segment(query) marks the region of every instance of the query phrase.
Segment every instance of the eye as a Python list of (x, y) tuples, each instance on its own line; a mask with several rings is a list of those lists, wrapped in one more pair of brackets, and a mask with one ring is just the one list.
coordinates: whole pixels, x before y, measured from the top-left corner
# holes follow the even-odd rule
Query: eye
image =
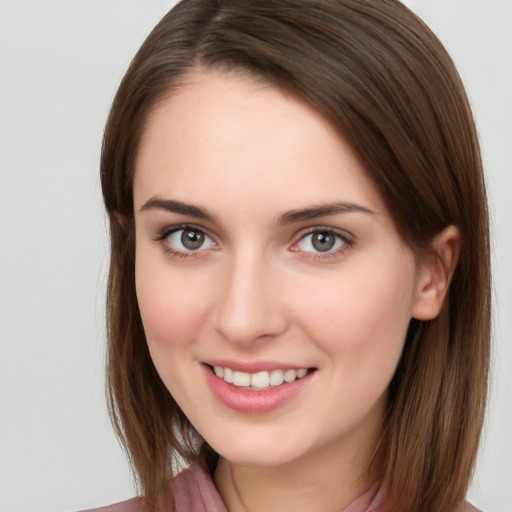
[(317, 229), (304, 235), (296, 245), (296, 249), (304, 252), (323, 253), (335, 253), (349, 247), (351, 243), (348, 238), (333, 230), (329, 229)]
[(185, 253), (195, 252), (216, 247), (215, 242), (200, 229), (191, 226), (189, 227), (175, 228), (170, 232), (165, 233), (161, 238), (165, 241), (170, 251), (178, 253)]

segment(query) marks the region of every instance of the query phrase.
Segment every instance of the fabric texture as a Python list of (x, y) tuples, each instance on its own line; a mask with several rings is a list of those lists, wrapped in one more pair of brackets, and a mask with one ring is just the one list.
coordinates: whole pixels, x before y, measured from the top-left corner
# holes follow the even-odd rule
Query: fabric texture
[[(216, 489), (211, 477), (201, 465), (195, 464), (180, 473), (176, 478), (172, 487), (172, 491), (166, 496), (164, 512), (229, 512)], [(390, 512), (386, 507), (385, 492), (376, 484), (366, 492), (346, 507), (341, 512)], [(133, 498), (133, 499), (112, 505), (82, 512), (146, 512), (142, 498)], [(474, 507), (466, 502), (458, 508), (456, 512), (480, 512)]]

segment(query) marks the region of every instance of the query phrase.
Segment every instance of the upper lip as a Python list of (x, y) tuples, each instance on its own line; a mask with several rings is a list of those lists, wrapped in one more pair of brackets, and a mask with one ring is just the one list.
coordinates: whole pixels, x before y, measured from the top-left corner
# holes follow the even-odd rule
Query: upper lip
[(308, 365), (294, 364), (272, 361), (251, 361), (220, 359), (210, 359), (201, 362), (210, 366), (217, 366), (225, 368), (226, 367), (236, 371), (248, 373), (256, 373), (264, 371), (296, 369), (306, 368), (310, 368)]

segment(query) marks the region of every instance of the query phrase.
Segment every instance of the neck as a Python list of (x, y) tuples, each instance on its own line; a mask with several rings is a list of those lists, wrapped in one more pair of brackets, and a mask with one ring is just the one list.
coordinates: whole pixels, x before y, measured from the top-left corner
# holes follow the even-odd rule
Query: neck
[(220, 458), (214, 477), (215, 483), (227, 507), (230, 512), (258, 512), (272, 510), (293, 510), (298, 512), (316, 510), (328, 512), (339, 512), (372, 486), (378, 478), (379, 473), (377, 460), (369, 469), (367, 462), (371, 459), (374, 443), (369, 451), (344, 449), (341, 447), (328, 445), (315, 453), (314, 457), (306, 455), (291, 462), (272, 467), (240, 465)]

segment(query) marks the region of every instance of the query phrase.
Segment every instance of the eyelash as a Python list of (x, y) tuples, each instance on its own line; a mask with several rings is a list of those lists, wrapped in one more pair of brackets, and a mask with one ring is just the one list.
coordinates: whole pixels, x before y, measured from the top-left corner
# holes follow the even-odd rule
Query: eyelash
[(203, 228), (192, 224), (180, 224), (167, 227), (158, 233), (154, 239), (154, 241), (159, 242), (163, 245), (164, 250), (172, 257), (178, 259), (187, 259), (200, 257), (201, 249), (195, 250), (183, 251), (173, 249), (166, 241), (171, 235), (178, 232), (187, 230), (201, 233), (210, 239), (212, 239)]
[[(290, 251), (295, 252), (301, 252), (306, 255), (305, 257), (316, 260), (325, 260), (341, 256), (348, 252), (354, 245), (354, 238), (346, 232), (334, 229), (329, 227), (316, 226), (302, 233), (301, 233), (298, 240), (291, 246)], [(161, 243), (168, 254), (175, 259), (185, 259), (202, 257), (199, 254), (205, 250), (200, 249), (196, 250), (182, 251), (172, 248), (166, 241), (171, 235), (180, 231), (185, 230), (195, 231), (202, 234), (210, 239), (217, 246), (212, 237), (202, 228), (193, 224), (180, 224), (171, 226), (165, 228), (155, 236), (154, 241)], [(341, 247), (334, 250), (330, 249), (324, 252), (306, 251), (301, 251), (298, 247), (300, 243), (304, 242), (307, 237), (316, 233), (332, 236), (342, 243)]]
[(301, 234), (299, 240), (293, 244), (291, 250), (299, 252), (301, 250), (295, 248), (309, 236), (315, 234), (322, 234), (335, 237), (339, 241), (342, 243), (341, 247), (333, 250), (330, 249), (324, 252), (304, 251), (303, 252), (309, 255), (306, 257), (316, 260), (325, 260), (342, 256), (343, 255), (353, 248), (355, 242), (354, 237), (343, 231), (328, 227), (316, 226)]

